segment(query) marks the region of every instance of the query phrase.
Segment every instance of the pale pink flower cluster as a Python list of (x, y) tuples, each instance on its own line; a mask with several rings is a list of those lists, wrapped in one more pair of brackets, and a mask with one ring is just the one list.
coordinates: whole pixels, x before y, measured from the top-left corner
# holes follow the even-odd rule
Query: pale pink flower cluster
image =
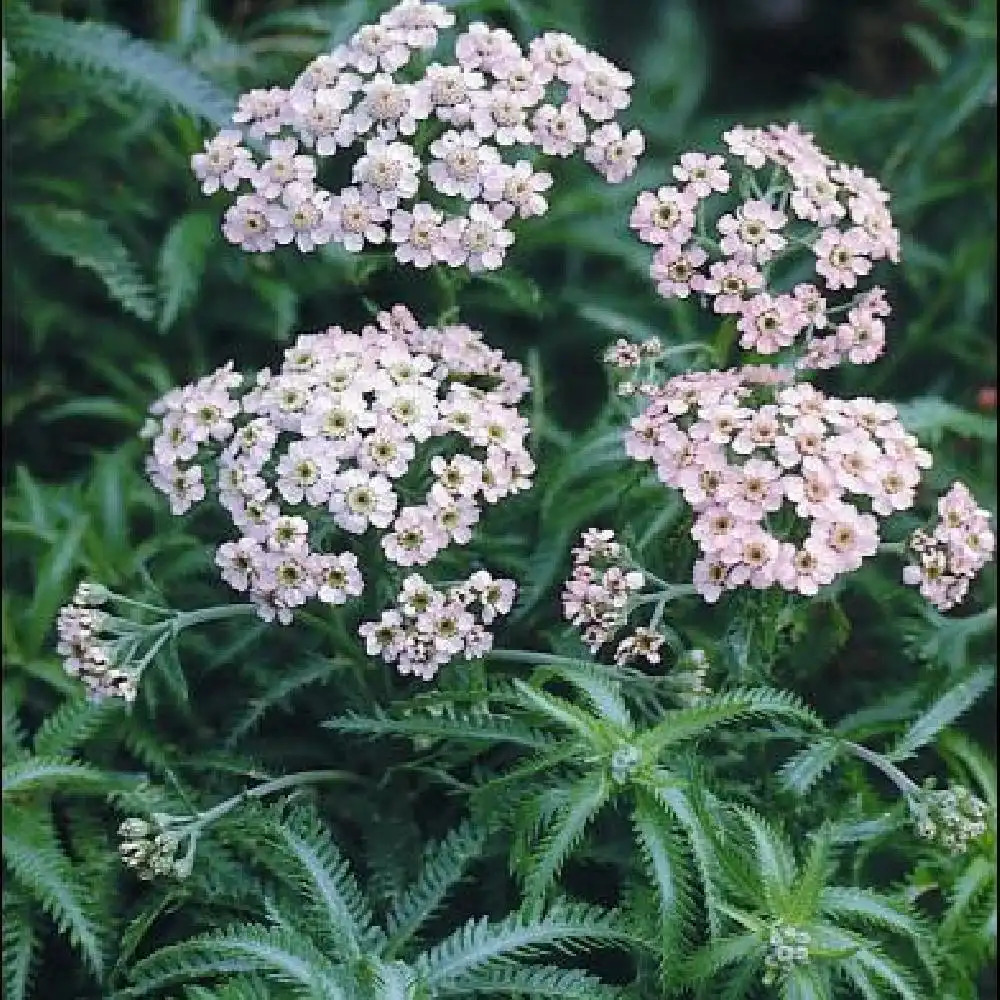
[(777, 586), (811, 596), (841, 574), (855, 570), (879, 548), (879, 519), (912, 506), (920, 473), (932, 460), (898, 421), (893, 405), (867, 398), (843, 400), (828, 397), (809, 384), (774, 385), (754, 379), (749, 386), (740, 369), (682, 374), (661, 385), (643, 385), (639, 390), (649, 399), (626, 436), (626, 450), (633, 459), (653, 462), (662, 483), (679, 490), (695, 514), (692, 533), (701, 553), (693, 572), (694, 585), (707, 602), (715, 602), (724, 591), (746, 586), (761, 589)]
[(940, 610), (949, 610), (961, 602), (967, 595), (971, 581), (989, 561), (995, 548), (995, 537), (990, 529), (990, 514), (979, 506), (965, 484), (957, 482), (937, 501), (938, 521), (930, 533), (918, 528), (910, 537), (907, 547), (916, 561), (904, 568), (903, 579), (905, 583), (919, 587), (921, 595)]
[(402, 567), (425, 565), (450, 544), (467, 544), (484, 508), (530, 486), (535, 466), (525, 447), (529, 427), (515, 408), (529, 386), (519, 366), (485, 344), (478, 333), (463, 325), (423, 329), (405, 307), (397, 306), (357, 334), (338, 328), (301, 336), (285, 353), (280, 371), (263, 370), (239, 399), (232, 394), (242, 381), (229, 365), (192, 385), (171, 391), (154, 406), (153, 443), (147, 466), (152, 482), (170, 497), (173, 512), (181, 513), (205, 495), (203, 463), (209, 462), (220, 500), (241, 536), (220, 546), (215, 559), (227, 584), (248, 595), (264, 619), (290, 623), (294, 609), (312, 599), (339, 605), (360, 594), (364, 585), (358, 558), (350, 549), (328, 550), (335, 539), (344, 544), (372, 529), (378, 533), (385, 558)]
[(487, 627), (500, 615), (506, 615), (512, 608), (516, 592), (515, 581), (493, 577), (482, 569), (472, 574), (466, 581), (441, 591), (417, 574), (411, 574), (405, 579), (392, 607), (382, 612), (380, 619), (363, 623), (359, 630), (370, 656), (380, 655), (386, 662), (395, 664), (399, 673), (430, 680), (443, 665), (456, 658), (468, 660), (482, 658), (492, 647), (493, 636)]
[(115, 642), (119, 632), (112, 628), (112, 617), (100, 608), (107, 602), (107, 591), (84, 582), (78, 586), (70, 603), (60, 609), (57, 618), (57, 651), (64, 659), (63, 667), (69, 675), (82, 681), (91, 700), (98, 700), (108, 697), (120, 698), (130, 703), (136, 699), (138, 688), (139, 673), (120, 664)]
[[(245, 188), (225, 214), (223, 234), (249, 252), (267, 252), (292, 243), (305, 253), (332, 241), (353, 252), (391, 242), (397, 261), (422, 269), (436, 263), (478, 271), (499, 268), (514, 237), (507, 223), (545, 213), (552, 176), (534, 168), (539, 155), (565, 158), (582, 149), (585, 160), (613, 184), (633, 174), (645, 143), (637, 129), (624, 133), (614, 118), (628, 105), (632, 76), (562, 33), (545, 32), (524, 50), (507, 30), (476, 22), (454, 36), (454, 64), (433, 60), (441, 30), (454, 27), (455, 16), (438, 3), (404, 0), (342, 44), (312, 61), (289, 89), (253, 90), (241, 97), (233, 121), (244, 130), (224, 129), (192, 158), (192, 168), (206, 194)], [(363, 152), (353, 161), (349, 185), (334, 193), (318, 184), (319, 160), (361, 146)], [(243, 143), (245, 135), (267, 144), (267, 157), (260, 163)], [(465, 211), (453, 213), (454, 198), (465, 202)]]
[[(658, 292), (666, 298), (686, 298), (695, 292), (716, 314), (736, 317), (740, 347), (766, 356), (784, 352), (800, 368), (828, 368), (845, 362), (872, 363), (884, 352), (885, 318), (890, 311), (881, 287), (864, 290), (858, 286), (879, 260), (899, 261), (899, 238), (887, 207), (889, 195), (857, 168), (835, 162), (814, 144), (812, 137), (792, 124), (751, 130), (738, 126), (723, 134), (729, 156), (688, 151), (673, 168), (673, 183), (639, 194), (629, 222), (640, 240), (657, 247), (651, 270)], [(804, 262), (816, 275), (811, 281), (800, 280)]]
[[(572, 550), (574, 564), (571, 576), (565, 583), (562, 598), (564, 616), (581, 631), (584, 642), (593, 655), (628, 627), (629, 617), (636, 605), (636, 598), (645, 588), (647, 581), (644, 572), (637, 566), (625, 547), (616, 539), (613, 531), (590, 528), (584, 532), (578, 546)], [(622, 665), (640, 658), (654, 664), (660, 663), (660, 651), (665, 638), (662, 633), (648, 626), (638, 626), (617, 641), (614, 657), (616, 664)]]

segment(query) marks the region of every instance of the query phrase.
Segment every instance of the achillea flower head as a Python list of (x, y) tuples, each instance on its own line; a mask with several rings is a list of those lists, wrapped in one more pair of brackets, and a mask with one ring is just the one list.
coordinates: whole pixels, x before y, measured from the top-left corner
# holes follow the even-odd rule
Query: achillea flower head
[(173, 513), (182, 513), (205, 496), (205, 480), (216, 482), (219, 500), (240, 536), (219, 546), (215, 557), (224, 581), (250, 598), (264, 620), (290, 623), (295, 609), (312, 600), (339, 606), (364, 592), (363, 568), (350, 543), (370, 530), (379, 533), (384, 558), (401, 567), (424, 566), (451, 544), (467, 544), (485, 508), (529, 487), (535, 466), (525, 446), (529, 426), (515, 408), (529, 387), (519, 365), (486, 346), (478, 333), (462, 325), (422, 328), (405, 308), (398, 305), (356, 334), (337, 327), (299, 337), (276, 372), (262, 370), (246, 392), (235, 394), (243, 380), (229, 365), (189, 386), (171, 391), (153, 406), (152, 451), (146, 462), (151, 481), (170, 498)]
[(631, 625), (630, 618), (637, 606), (637, 598), (649, 585), (647, 575), (610, 530), (588, 528), (581, 537), (580, 544), (572, 550), (574, 564), (570, 578), (565, 582), (562, 594), (563, 614), (580, 632), (584, 642), (593, 655), (608, 643), (615, 641), (614, 661), (619, 667), (639, 660), (658, 666), (662, 657), (661, 650), (668, 637), (654, 620), (645, 625)]
[[(736, 316), (740, 348), (764, 355), (779, 355), (799, 368), (825, 368), (844, 363), (872, 363), (884, 352), (885, 318), (890, 311), (881, 287), (861, 287), (877, 261), (899, 262), (899, 237), (887, 208), (889, 195), (857, 168), (835, 162), (814, 144), (812, 137), (793, 124), (756, 129), (737, 126), (723, 135), (726, 155), (687, 152), (672, 169), (672, 182), (639, 194), (630, 221), (640, 240), (657, 248), (650, 270), (658, 293), (670, 299), (696, 295), (717, 314)], [(815, 273), (811, 280), (800, 280), (803, 262)]]
[[(241, 95), (231, 128), (223, 129), (190, 162), (205, 195), (223, 191), (236, 195), (221, 227), (226, 238), (249, 252), (267, 252), (292, 243), (306, 253), (333, 241), (356, 253), (368, 245), (393, 244), (397, 261), (423, 269), (435, 263), (477, 271), (499, 268), (514, 237), (507, 223), (545, 213), (548, 206), (541, 194), (553, 184), (549, 173), (533, 168), (539, 154), (563, 158), (579, 153), (610, 183), (620, 183), (634, 172), (645, 143), (639, 130), (624, 132), (615, 118), (629, 105), (632, 76), (564, 34), (548, 32), (533, 40), (526, 52), (509, 32), (476, 21), (459, 32), (453, 15), (439, 3), (403, 0), (372, 24), (361, 26), (345, 43), (315, 58), (288, 88), (257, 89)], [(350, 185), (338, 191), (324, 189), (318, 181), (322, 158), (353, 155)], [(437, 62), (439, 43), (446, 34), (452, 41), (454, 63)], [(267, 149), (260, 160), (245, 140), (256, 140)]]
[(117, 619), (101, 608), (114, 596), (103, 587), (83, 581), (78, 587), (70, 604), (60, 608), (57, 618), (57, 652), (64, 657), (64, 669), (69, 675), (82, 681), (90, 699), (120, 698), (129, 703), (137, 697), (139, 673), (124, 654), (121, 638), (134, 639), (138, 635), (131, 629), (123, 630)]
[(386, 662), (395, 664), (399, 673), (431, 680), (442, 666), (455, 659), (471, 660), (483, 657), (492, 647), (493, 638), (487, 627), (500, 615), (506, 615), (513, 605), (517, 587), (512, 580), (495, 578), (485, 571), (477, 571), (465, 581), (442, 590), (429, 583), (419, 574), (411, 574), (405, 579), (392, 607), (383, 612), (379, 620), (364, 622), (359, 629), (369, 655), (382, 657)]
[(762, 590), (774, 586), (811, 596), (839, 575), (854, 570), (879, 547), (879, 519), (913, 506), (919, 476), (932, 460), (896, 418), (894, 406), (866, 398), (842, 400), (826, 396), (812, 386), (759, 378), (756, 371), (748, 384), (741, 369), (684, 374), (642, 386), (645, 403), (626, 436), (626, 450), (635, 460), (653, 462), (661, 482), (680, 491), (694, 513), (692, 535), (702, 553), (693, 570), (695, 588), (709, 602), (717, 601), (723, 592), (744, 586)]
[(930, 533), (921, 529), (914, 530), (907, 543), (912, 562), (903, 570), (903, 582), (919, 587), (921, 594), (939, 610), (946, 611), (960, 603), (967, 595), (971, 581), (990, 560), (995, 549), (995, 538), (990, 526), (990, 513), (979, 507), (967, 487), (958, 481), (937, 501), (938, 520)]

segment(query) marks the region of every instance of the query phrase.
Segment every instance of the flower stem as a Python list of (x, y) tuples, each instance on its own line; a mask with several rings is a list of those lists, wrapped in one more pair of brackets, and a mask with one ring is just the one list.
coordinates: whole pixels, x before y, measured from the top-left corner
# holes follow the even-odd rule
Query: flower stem
[(869, 763), (878, 769), (895, 784), (904, 795), (909, 796), (919, 793), (920, 789), (908, 776), (893, 764), (884, 756), (862, 745), (848, 741), (843, 741), (842, 745), (858, 758)]
[(295, 786), (343, 778), (345, 772), (332, 770), (318, 770), (316, 771), (298, 772), (283, 776), (242, 791), (208, 810), (197, 813), (195, 819), (198, 827), (202, 828), (222, 817), (246, 800), (262, 798), (266, 796)]

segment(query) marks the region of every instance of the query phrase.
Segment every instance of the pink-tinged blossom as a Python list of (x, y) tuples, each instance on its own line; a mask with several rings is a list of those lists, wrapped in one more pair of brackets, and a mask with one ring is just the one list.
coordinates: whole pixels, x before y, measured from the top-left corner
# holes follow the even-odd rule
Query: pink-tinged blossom
[(280, 132), (289, 117), (288, 91), (278, 87), (273, 87), (268, 89), (255, 89), (241, 96), (238, 101), (237, 111), (232, 116), (233, 123), (248, 126), (248, 134), (253, 138), (259, 139)]
[(344, 552), (337, 555), (313, 555), (312, 560), (312, 569), (317, 581), (317, 599), (324, 603), (338, 605), (346, 603), (350, 597), (360, 596), (364, 589), (364, 582), (360, 570), (357, 556), (350, 552)]
[(687, 298), (692, 290), (692, 281), (696, 279), (698, 269), (707, 259), (707, 254), (699, 247), (694, 245), (684, 248), (674, 243), (666, 243), (659, 247), (650, 269), (650, 273), (655, 283), (657, 292), (665, 298)]
[(478, 197), (482, 190), (483, 176), (486, 170), (500, 162), (500, 156), (495, 147), (483, 144), (475, 132), (468, 130), (461, 133), (452, 130), (447, 132), (440, 138), (431, 143), (430, 152), (435, 159), (427, 170), (428, 178), (437, 190), (444, 195), (457, 196), (470, 201)]
[(333, 239), (340, 243), (350, 252), (359, 254), (366, 242), (378, 245), (386, 241), (387, 235), (383, 225), (389, 218), (388, 212), (378, 204), (365, 200), (357, 188), (349, 187), (342, 190), (341, 194), (332, 198), (330, 204), (330, 219)]
[(490, 90), (476, 92), (473, 98), (470, 119), (471, 128), (480, 139), (490, 139), (499, 146), (531, 145), (531, 133), (527, 126), (527, 111), (514, 93), (504, 88), (497, 87)]
[(335, 153), (340, 146), (339, 137), (346, 138), (348, 147), (354, 139), (352, 134), (349, 138), (341, 129), (346, 109), (351, 105), (354, 94), (353, 89), (339, 85), (315, 90), (293, 91), (290, 97), (290, 125), (306, 148), (313, 149), (320, 156), (329, 156)]
[(325, 191), (319, 191), (305, 184), (292, 183), (285, 188), (282, 197), (282, 204), (286, 211), (285, 217), (275, 227), (275, 239), (280, 244), (294, 243), (302, 252), (309, 252), (329, 242), (333, 236), (333, 226), (330, 214), (330, 195)]
[(595, 53), (585, 53), (567, 65), (561, 77), (568, 83), (567, 99), (595, 122), (607, 122), (630, 104), (629, 91), (633, 82), (631, 74), (621, 70), (605, 58)]
[(514, 99), (522, 107), (526, 109), (533, 107), (542, 101), (546, 93), (546, 87), (553, 75), (536, 66), (526, 58), (519, 56), (502, 61), (496, 68), (496, 75), (500, 84)]
[(767, 202), (760, 200), (748, 200), (739, 206), (735, 214), (723, 215), (716, 225), (721, 236), (720, 247), (723, 253), (743, 261), (759, 264), (766, 263), (785, 247), (786, 239), (777, 232), (784, 227), (787, 220), (783, 213), (771, 207)]
[(238, 245), (247, 252), (270, 252), (277, 244), (277, 234), (287, 229), (289, 219), (287, 210), (268, 201), (257, 195), (241, 195), (225, 214), (222, 230), (223, 234), (228, 241)]
[(696, 275), (692, 278), (691, 287), (697, 292), (713, 297), (712, 307), (714, 312), (725, 315), (739, 313), (749, 293), (755, 292), (763, 288), (764, 280), (761, 271), (751, 263), (734, 260), (726, 260), (713, 263), (709, 266), (708, 275)]
[(762, 354), (773, 354), (792, 344), (806, 326), (806, 320), (795, 299), (789, 295), (774, 296), (762, 291), (739, 305), (737, 327), (741, 334), (740, 346)]
[(381, 16), (380, 23), (396, 33), (399, 38), (410, 48), (425, 51), (434, 49), (438, 43), (440, 30), (452, 27), (456, 18), (442, 4), (425, 0), (402, 0)]
[(361, 197), (367, 201), (375, 202), (384, 209), (394, 209), (400, 201), (412, 198), (417, 192), (419, 181), (420, 162), (411, 147), (404, 143), (373, 139), (366, 142), (365, 153), (354, 166), (352, 176), (355, 183), (359, 185)]
[(543, 195), (552, 185), (552, 175), (542, 171), (535, 172), (528, 161), (520, 160), (515, 165), (499, 164), (486, 169), (483, 178), (483, 198), (490, 203), (494, 215), (505, 223), (516, 215), (521, 218), (543, 215), (548, 209), (548, 203)]
[(724, 168), (724, 157), (716, 155), (709, 156), (698, 152), (687, 152), (682, 155), (678, 164), (674, 166), (672, 172), (675, 179), (683, 185), (683, 190), (697, 199), (706, 198), (714, 192), (725, 193), (730, 189), (730, 175)]
[(395, 258), (402, 263), (410, 263), (421, 269), (427, 268), (436, 261), (443, 260), (446, 252), (444, 246), (446, 239), (442, 231), (443, 214), (428, 203), (421, 202), (413, 206), (412, 212), (398, 209), (392, 213), (390, 239), (396, 245)]
[(791, 174), (795, 186), (788, 201), (793, 212), (798, 218), (812, 222), (824, 227), (834, 225), (845, 216), (846, 210), (838, 197), (840, 190), (830, 179), (826, 171), (817, 169), (801, 170), (792, 169)]
[(544, 104), (537, 109), (531, 118), (533, 141), (540, 146), (544, 154), (566, 158), (587, 141), (587, 127), (578, 110), (572, 105), (564, 105), (558, 108), (549, 104)]
[(634, 129), (624, 136), (617, 122), (610, 122), (601, 126), (591, 134), (589, 144), (584, 151), (584, 158), (610, 183), (619, 183), (634, 173), (638, 163), (638, 159), (644, 151), (645, 141), (641, 133)]
[(511, 33), (504, 28), (492, 28), (481, 22), (472, 22), (466, 31), (456, 36), (455, 55), (460, 65), (465, 69), (485, 71), (495, 76), (497, 69), (507, 61), (521, 57), (521, 49)]
[(530, 42), (529, 57), (536, 68), (564, 82), (569, 83), (586, 53), (585, 49), (568, 34), (559, 32), (547, 32)]
[(723, 133), (722, 138), (730, 150), (731, 154), (744, 161), (747, 166), (758, 170), (765, 165), (770, 144), (762, 130), (758, 129), (748, 129), (737, 124), (733, 129)]
[(439, 120), (455, 126), (464, 126), (469, 123), (472, 111), (473, 94), (485, 87), (485, 78), (482, 73), (457, 66), (445, 66), (436, 63), (429, 65), (424, 77), (414, 86), (420, 98), (432, 109)]
[(363, 74), (370, 74), (378, 71), (392, 73), (400, 69), (408, 63), (411, 55), (409, 47), (401, 33), (382, 24), (362, 25), (350, 38), (345, 49), (345, 59), (348, 65), (356, 69)]
[(825, 280), (828, 289), (855, 288), (858, 277), (868, 274), (871, 269), (870, 250), (870, 241), (864, 231), (856, 228), (844, 232), (834, 229), (824, 230), (812, 248), (817, 259), (816, 270)]
[(415, 133), (418, 123), (429, 115), (429, 107), (421, 103), (419, 92), (410, 84), (398, 83), (386, 74), (379, 74), (364, 84), (362, 96), (352, 113), (344, 115), (344, 121), (338, 136), (338, 142), (345, 147), (374, 127), (381, 138), (388, 140), (395, 139), (400, 135), (411, 136)]
[(501, 266), (507, 249), (514, 241), (514, 235), (504, 228), (504, 222), (494, 214), (486, 204), (474, 203), (470, 206), (468, 218), (453, 219), (444, 224), (442, 231), (444, 243), (444, 259), (453, 266), (465, 265), (473, 272), (496, 269)]
[(310, 156), (297, 153), (298, 144), (295, 139), (288, 140), (272, 140), (269, 146), (270, 156), (251, 178), (252, 185), (259, 195), (272, 200), (280, 198), (287, 185), (294, 183), (310, 185), (317, 174), (315, 160)]
[(250, 151), (241, 145), (243, 133), (233, 130), (223, 130), (210, 140), (204, 142), (204, 152), (195, 154), (191, 158), (192, 169), (200, 183), (202, 192), (207, 195), (214, 194), (221, 187), (228, 191), (235, 191), (243, 181), (252, 178), (256, 172)]
[(640, 192), (630, 218), (630, 227), (638, 231), (639, 240), (656, 245), (668, 243), (684, 244), (694, 230), (696, 199), (691, 195), (672, 186), (664, 186), (653, 192)]

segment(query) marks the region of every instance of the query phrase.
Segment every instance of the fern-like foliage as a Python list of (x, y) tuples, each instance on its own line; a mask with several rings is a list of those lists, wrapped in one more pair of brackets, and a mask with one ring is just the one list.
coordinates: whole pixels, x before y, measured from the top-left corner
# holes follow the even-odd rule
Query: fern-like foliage
[(210, 980), (222, 989), (238, 989), (247, 975), (259, 976), (296, 996), (340, 1000), (406, 1000), (413, 997), (552, 996), (611, 998), (618, 992), (582, 970), (532, 963), (537, 957), (568, 954), (590, 944), (609, 946), (636, 945), (639, 941), (618, 912), (559, 899), (543, 911), (519, 911), (503, 919), (473, 918), (439, 941), (422, 948), (414, 944), (416, 931), (426, 923), (485, 842), (488, 830), (466, 822), (426, 852), (422, 869), (390, 914), (385, 929), (375, 925), (369, 905), (342, 854), (317, 816), (302, 807), (289, 812), (274, 808), (261, 816), (259, 858), (275, 877), (267, 891), (267, 923), (244, 923), (168, 946), (133, 965), (130, 985), (116, 994), (120, 1000), (158, 995), (175, 986)]
[(189, 66), (149, 43), (132, 37), (124, 31), (111, 25), (92, 22), (76, 22), (52, 15), (37, 13), (14, 7), (5, 18), (7, 40), (16, 57), (51, 61), (89, 76), (97, 75), (108, 85), (123, 93), (134, 94), (147, 100), (161, 103), (222, 128), (228, 121), (233, 104), (212, 82)]
[(102, 221), (75, 209), (63, 209), (46, 206), (23, 206), (17, 213), (27, 232), (46, 252), (72, 261), (76, 266), (92, 271), (103, 283), (108, 293), (122, 308), (143, 320), (150, 321), (155, 317), (156, 305), (153, 291), (127, 247)]
[(102, 977), (105, 962), (98, 917), (87, 887), (76, 875), (73, 864), (61, 846), (58, 834), (49, 817), (39, 809), (5, 807), (3, 818), (3, 859), (15, 882), (32, 901), (52, 919), (58, 929), (76, 949), (96, 977)]
[[(727, 996), (751, 996), (755, 982), (771, 982), (771, 988), (783, 998), (807, 996), (829, 1000), (842, 994), (846, 983), (861, 997), (897, 997), (903, 1000), (927, 1000), (938, 995), (940, 980), (932, 933), (924, 920), (902, 896), (830, 883), (837, 867), (827, 826), (814, 833), (809, 850), (801, 863), (780, 828), (748, 807), (731, 808), (722, 830), (711, 831), (719, 849), (724, 928), (688, 960), (685, 971), (706, 996), (719, 996), (735, 965), (756, 971), (738, 992), (726, 992)], [(780, 960), (784, 928), (803, 935), (806, 951), (798, 960)], [(778, 954), (779, 962), (768, 966)]]
[(4, 914), (4, 959), (6, 996), (27, 997), (45, 933), (52, 924), (76, 951), (92, 977), (100, 981), (106, 970), (106, 957), (115, 902), (104, 894), (108, 864), (116, 861), (102, 841), (106, 835), (102, 825), (92, 814), (56, 808), (64, 802), (77, 805), (83, 796), (101, 798), (130, 791), (136, 784), (134, 776), (109, 772), (72, 756), (119, 714), (117, 708), (74, 698), (63, 703), (37, 727), (30, 747), (13, 711), (4, 726), (7, 743), (2, 778), (3, 833), (2, 846), (5, 871)]
[[(380, 712), (364, 717), (354, 715), (331, 720), (326, 725), (343, 733), (460, 741), (508, 743), (532, 751), (509, 771), (485, 781), (474, 794), (478, 813), (514, 826), (512, 860), (530, 906), (541, 906), (554, 892), (566, 863), (579, 851), (599, 815), (614, 802), (630, 810), (637, 853), (647, 883), (656, 893), (664, 985), (678, 970), (677, 953), (695, 940), (699, 897), (707, 907), (710, 926), (717, 927), (714, 845), (702, 826), (707, 820), (694, 802), (695, 789), (687, 775), (664, 764), (669, 755), (677, 760), (677, 749), (724, 728), (756, 719), (781, 721), (811, 732), (822, 728), (822, 722), (793, 694), (767, 688), (737, 689), (703, 697), (693, 704), (660, 711), (653, 724), (643, 727), (620, 679), (590, 663), (539, 655), (541, 682), (514, 681), (512, 686), (498, 688), (479, 715), (410, 713), (403, 719)], [(560, 683), (558, 691), (544, 677)]]

